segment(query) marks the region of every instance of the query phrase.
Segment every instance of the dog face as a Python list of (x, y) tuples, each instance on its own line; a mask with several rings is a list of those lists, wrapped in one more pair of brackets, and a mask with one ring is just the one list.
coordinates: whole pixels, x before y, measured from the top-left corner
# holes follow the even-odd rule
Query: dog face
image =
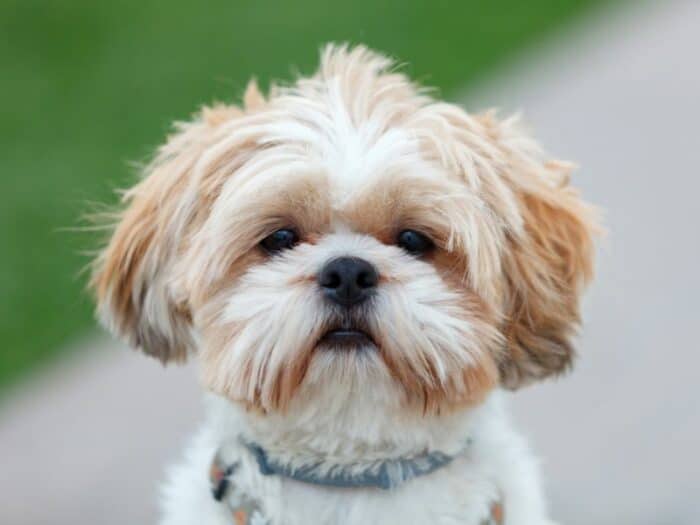
[(573, 355), (570, 339), (578, 321), (578, 297), (592, 270), (593, 213), (568, 185), (568, 165), (544, 159), (536, 144), (519, 130), (514, 120), (497, 121), (491, 113), (472, 117), (456, 106), (432, 100), (402, 75), (388, 71), (392, 62), (365, 49), (328, 46), (323, 53), (319, 73), (286, 88), (273, 87), (267, 99), (251, 83), (242, 106), (205, 108), (192, 123), (181, 124), (160, 151), (141, 182), (125, 194), (125, 206), (108, 245), (97, 260), (92, 281), (101, 318), (116, 334), (165, 362), (198, 354), (207, 388), (265, 412), (284, 412), (291, 404), (326, 398), (341, 403), (359, 392), (375, 392), (377, 399), (412, 411), (433, 412), (477, 404), (498, 383), (511, 389), (566, 369)]

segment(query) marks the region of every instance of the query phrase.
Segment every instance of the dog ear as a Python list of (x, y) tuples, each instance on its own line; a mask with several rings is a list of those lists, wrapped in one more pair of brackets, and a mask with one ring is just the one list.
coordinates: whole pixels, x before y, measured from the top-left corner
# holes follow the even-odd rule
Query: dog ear
[[(178, 125), (175, 132), (159, 150), (155, 159), (145, 171), (143, 179), (123, 195), (123, 211), (117, 214), (111, 238), (94, 262), (90, 285), (96, 297), (98, 317), (111, 331), (134, 347), (165, 362), (184, 361), (193, 345), (191, 330), (191, 316), (186, 292), (177, 275), (177, 262), (193, 226), (202, 212), (201, 190), (197, 188), (194, 177), (198, 162), (222, 125), (244, 113), (236, 107), (220, 105), (204, 109), (192, 122)], [(262, 99), (253, 84), (246, 95), (260, 105)]]
[[(518, 115), (500, 121), (493, 110), (472, 116), (452, 104), (427, 105), (429, 133), (421, 135), (433, 156), (457, 170), (472, 190), (477, 192), (492, 216), (498, 219), (503, 227), (481, 236), (496, 238), (498, 250), (482, 250), (498, 254), (480, 265), (477, 257), (467, 255), (474, 286), (497, 303), (503, 319), (501, 329), (506, 343), (498, 364), (503, 387), (514, 389), (536, 380), (560, 373), (569, 367), (575, 354), (571, 340), (580, 321), (579, 303), (584, 287), (592, 279), (594, 252), (593, 238), (600, 230), (595, 209), (583, 201), (576, 190), (569, 186), (570, 164), (557, 161), (547, 161), (538, 144), (523, 130)], [(485, 285), (478, 282), (484, 275), (490, 277)]]
[(594, 249), (593, 239), (599, 231), (596, 210), (584, 202), (577, 191), (569, 185), (569, 176), (572, 166), (566, 163), (554, 161), (545, 162), (532, 141), (517, 128), (506, 127), (501, 129), (501, 136), (508, 145), (508, 182), (514, 190), (522, 221), (522, 231), (515, 235), (509, 235), (504, 255), (503, 268), (507, 283), (505, 294), (505, 333), (507, 345), (504, 359), (500, 363), (501, 382), (505, 387), (514, 389), (533, 381), (563, 372), (571, 365), (574, 355), (572, 340), (580, 320), (579, 304), (583, 289), (593, 276)]

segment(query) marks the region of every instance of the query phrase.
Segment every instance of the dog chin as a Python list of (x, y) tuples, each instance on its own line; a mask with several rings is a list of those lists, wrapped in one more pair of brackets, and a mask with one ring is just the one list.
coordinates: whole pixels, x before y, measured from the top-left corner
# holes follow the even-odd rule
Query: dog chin
[(332, 340), (337, 334), (331, 334), (331, 341), (321, 340), (316, 348), (303, 382), (287, 407), (287, 416), (298, 418), (305, 414), (311, 414), (316, 418), (322, 418), (340, 424), (353, 414), (365, 412), (373, 414), (377, 417), (406, 410), (406, 403), (404, 390), (394, 378), (382, 359), (379, 348), (365, 335), (346, 335), (342, 333), (337, 342)]
[[(370, 388), (382, 377), (381, 381), (391, 383), (391, 378), (381, 357), (381, 351), (376, 339), (365, 323), (340, 322), (328, 329), (317, 341), (309, 371), (304, 383), (316, 388), (324, 388), (329, 390), (329, 395), (337, 397), (345, 397), (345, 402), (352, 402), (350, 398), (357, 397), (359, 388)], [(339, 394), (341, 384), (349, 387), (344, 396)]]

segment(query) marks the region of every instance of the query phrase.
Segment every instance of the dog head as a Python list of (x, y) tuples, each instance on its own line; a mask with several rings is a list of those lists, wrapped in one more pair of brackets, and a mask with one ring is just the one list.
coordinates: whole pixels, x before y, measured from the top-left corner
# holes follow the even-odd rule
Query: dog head
[(109, 243), (96, 261), (92, 283), (96, 292), (100, 317), (116, 334), (164, 362), (183, 361), (192, 353), (200, 358), (207, 388), (262, 411), (280, 411), (315, 396), (352, 396), (354, 392), (379, 390), (395, 404), (425, 413), (476, 404), (496, 385), (514, 388), (565, 370), (573, 358), (571, 338), (579, 320), (579, 297), (592, 272), (594, 213), (568, 184), (569, 165), (545, 159), (536, 143), (520, 130), (516, 119), (499, 120), (492, 114), (471, 115), (452, 104), (437, 102), (392, 68), (391, 61), (366, 49), (328, 46), (323, 52), (319, 72), (288, 87), (272, 87), (266, 98), (251, 83), (241, 108), (223, 105), (204, 109), (192, 122), (180, 124), (148, 168), (142, 181), (125, 193), (124, 207)]

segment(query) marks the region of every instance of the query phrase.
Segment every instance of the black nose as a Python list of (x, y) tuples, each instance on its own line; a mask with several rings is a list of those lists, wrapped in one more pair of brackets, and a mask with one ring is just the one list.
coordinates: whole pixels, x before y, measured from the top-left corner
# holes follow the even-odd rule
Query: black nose
[(378, 283), (379, 276), (375, 267), (365, 260), (354, 257), (341, 257), (330, 261), (323, 267), (318, 276), (318, 281), (327, 297), (337, 303), (344, 306), (350, 306), (360, 303), (369, 297)]

